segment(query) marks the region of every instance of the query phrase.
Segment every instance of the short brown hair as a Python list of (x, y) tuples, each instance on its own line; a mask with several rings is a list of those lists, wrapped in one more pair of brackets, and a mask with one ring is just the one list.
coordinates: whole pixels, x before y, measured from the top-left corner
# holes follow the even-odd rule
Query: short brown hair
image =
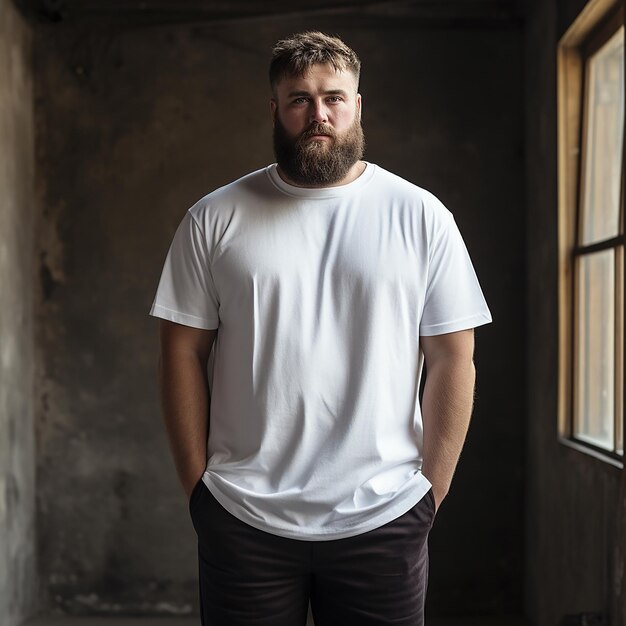
[(272, 58), (269, 70), (270, 87), (274, 90), (277, 84), (283, 76), (303, 76), (314, 64), (329, 64), (337, 71), (350, 70), (355, 76), (358, 85), (360, 70), (360, 61), (355, 52), (337, 37), (316, 31), (309, 31), (295, 34), (288, 38), (278, 41), (273, 48)]

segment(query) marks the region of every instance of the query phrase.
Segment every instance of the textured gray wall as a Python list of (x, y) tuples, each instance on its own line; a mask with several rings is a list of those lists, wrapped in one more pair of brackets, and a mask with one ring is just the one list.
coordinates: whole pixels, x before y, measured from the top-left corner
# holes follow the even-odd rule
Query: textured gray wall
[(475, 416), (451, 493), (441, 509), (431, 536), (430, 613), (514, 612), (522, 607), (524, 451), (524, 272), (522, 36), (518, 28), (427, 30), (397, 22), (368, 25), (355, 16), (343, 21), (278, 19), (232, 24), (131, 29), (57, 25), (38, 27), (35, 52), (39, 190), (42, 200), (39, 248), (41, 287), (39, 306), (44, 375), (41, 381), (38, 454), (41, 575), (45, 581), (47, 605), (68, 612), (186, 614), (196, 609), (196, 543), (183, 495), (176, 478), (158, 408), (155, 369), (157, 355), (156, 324), (147, 314), (170, 239), (185, 210), (206, 192), (272, 160), (266, 70), (271, 43), (292, 31), (315, 27), (339, 33), (360, 53), (364, 66), (362, 82), (367, 158), (434, 192), (453, 211), (465, 237), (496, 323), (477, 332), (478, 389)]
[(32, 105), (31, 31), (8, 0), (0, 0), (0, 342), (0, 624), (12, 626), (36, 609), (37, 581), (35, 562), (34, 416), (33, 395), (34, 366), (32, 293), (33, 289), (34, 129)]
[(536, 626), (552, 626), (559, 623), (563, 615), (597, 611), (610, 615), (610, 626), (623, 626), (626, 622), (626, 595), (624, 591), (624, 545), (626, 529), (622, 507), (626, 505), (623, 470), (564, 446), (557, 442), (558, 307), (557, 202), (556, 52), (558, 39), (585, 3), (580, 0), (533, 0), (529, 5), (526, 45), (527, 135), (528, 305), (528, 478), (526, 516), (527, 565), (525, 579), (527, 612)]

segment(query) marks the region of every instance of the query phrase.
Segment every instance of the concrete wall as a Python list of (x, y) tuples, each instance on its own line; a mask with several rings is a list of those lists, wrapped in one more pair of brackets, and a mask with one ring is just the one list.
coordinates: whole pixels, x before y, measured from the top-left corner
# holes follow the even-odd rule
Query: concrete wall
[(556, 53), (558, 39), (585, 4), (579, 0), (535, 0), (529, 4), (525, 58), (527, 93), (526, 134), (527, 152), (528, 302), (528, 481), (526, 505), (527, 531), (526, 608), (536, 626), (551, 626), (560, 623), (562, 616), (588, 612), (603, 612), (612, 626), (623, 626), (626, 621), (626, 595), (624, 591), (624, 472), (616, 467), (560, 444), (557, 440), (557, 393), (558, 353), (557, 180)]
[(32, 106), (31, 31), (8, 0), (0, 0), (0, 342), (0, 624), (13, 626), (36, 607), (35, 526), (34, 418), (33, 397), (34, 361), (33, 338), (33, 302), (34, 128)]
[(38, 454), (41, 576), (45, 582), (45, 603), (52, 609), (73, 613), (187, 614), (197, 609), (196, 544), (183, 495), (176, 478), (158, 408), (155, 370), (157, 353), (156, 324), (147, 314), (170, 239), (186, 209), (208, 191), (273, 160), (266, 74), (270, 47), (277, 38), (308, 27), (338, 32), (360, 53), (364, 65), (362, 82), (367, 158), (436, 193), (455, 214), (466, 240), (496, 323), (477, 332), (478, 389), (475, 415), (455, 481), (431, 534), (430, 614), (518, 612), (522, 607), (524, 458), (524, 252), (522, 34), (518, 27), (484, 25), (462, 29), (427, 29), (396, 21), (367, 24), (354, 15), (344, 20), (280, 18), (228, 24), (123, 29), (111, 26), (51, 25), (38, 27), (36, 42), (36, 106), (41, 230), (38, 245), (41, 282), (38, 304), (43, 374), (39, 384)]

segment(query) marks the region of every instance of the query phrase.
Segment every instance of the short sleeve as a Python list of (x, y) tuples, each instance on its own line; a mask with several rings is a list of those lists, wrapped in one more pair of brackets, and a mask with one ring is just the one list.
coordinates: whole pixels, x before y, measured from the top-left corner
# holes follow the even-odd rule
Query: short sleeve
[(429, 266), (424, 306), (420, 323), (420, 336), (429, 336), (459, 331), (490, 323), (492, 318), (480, 286), (468, 252), (452, 213), (444, 208), (442, 223), (438, 231), (429, 254)]
[(206, 238), (191, 214), (188, 210), (177, 229), (169, 249), (162, 272), (154, 301), (150, 311), (150, 315), (200, 329), (216, 329), (219, 324), (219, 299), (212, 276)]

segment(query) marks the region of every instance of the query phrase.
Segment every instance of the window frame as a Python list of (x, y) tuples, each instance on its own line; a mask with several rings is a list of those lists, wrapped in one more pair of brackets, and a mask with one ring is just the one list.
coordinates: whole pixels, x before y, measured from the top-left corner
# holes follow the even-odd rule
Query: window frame
[[(624, 467), (624, 455), (575, 437), (574, 432), (574, 403), (576, 368), (575, 356), (577, 295), (576, 264), (578, 259), (601, 250), (614, 249), (616, 255), (621, 255), (621, 264), (616, 258), (615, 293), (615, 312), (624, 311), (623, 299), (626, 288), (624, 265), (624, 210), (626, 147), (626, 123), (624, 127), (619, 207), (620, 225), (618, 237), (591, 244), (580, 244), (579, 231), (582, 219), (583, 157), (586, 105), (588, 82), (585, 75), (587, 59), (600, 49), (624, 23), (624, 3), (613, 0), (591, 0), (559, 41), (557, 52), (558, 106), (558, 161), (559, 309), (559, 361), (558, 436), (559, 442), (620, 468)], [(619, 439), (619, 431), (625, 433), (624, 391), (626, 384), (626, 374), (623, 326), (616, 316), (615, 393), (615, 415), (621, 415), (621, 419), (615, 419), (614, 443)], [(617, 359), (620, 342), (622, 355)]]

